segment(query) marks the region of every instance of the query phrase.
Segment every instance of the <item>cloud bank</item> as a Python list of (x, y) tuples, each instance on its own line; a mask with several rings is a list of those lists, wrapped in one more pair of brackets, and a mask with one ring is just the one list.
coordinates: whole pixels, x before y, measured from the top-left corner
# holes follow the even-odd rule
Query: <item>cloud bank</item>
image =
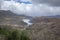
[(38, 4), (42, 3), (40, 4), (45, 4), (53, 6), (60, 6), (60, 0), (30, 0), (33, 2)]
[[(50, 16), (50, 15), (60, 15), (60, 0), (0, 0), (0, 8), (1, 8), (1, 10), (9, 10), (17, 14), (25, 14), (25, 15), (29, 15), (29, 16)], [(30, 3), (28, 3), (29, 1)], [(22, 2), (20, 3), (20, 2)], [(27, 3), (26, 2), (27, 2)], [(31, 3), (31, 4), (30, 4)], [(3, 5), (2, 5), (3, 4)]]

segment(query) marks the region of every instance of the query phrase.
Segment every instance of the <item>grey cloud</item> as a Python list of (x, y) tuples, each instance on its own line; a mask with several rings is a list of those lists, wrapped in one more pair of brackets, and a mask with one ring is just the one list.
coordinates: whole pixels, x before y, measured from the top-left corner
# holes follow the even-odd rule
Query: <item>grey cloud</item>
[[(60, 10), (59, 12), (60, 8), (60, 7), (53, 7), (46, 5), (46, 4), (50, 4), (50, 5), (54, 6), (59, 6), (59, 4), (57, 5), (57, 3), (59, 1), (56, 0), (56, 3), (55, 1), (51, 2), (52, 0), (47, 1), (49, 0), (32, 0), (32, 2), (38, 3), (38, 5), (31, 4), (27, 4), (21, 3), (21, 4), (17, 2), (13, 1), (12, 2), (10, 1), (6, 1), (4, 4), (6, 5), (2, 5), (2, 9), (10, 10), (11, 11), (18, 14), (25, 14), (31, 16), (43, 16), (56, 15), (60, 15)], [(4, 2), (0, 0), (0, 3)], [(43, 3), (47, 3), (45, 4), (43, 4)], [(39, 3), (42, 3), (42, 4), (41, 4)], [(55, 4), (56, 4), (56, 5), (55, 5)]]
[(3, 3), (4, 0), (0, 0), (0, 10), (1, 8), (1, 7)]
[(38, 3), (47, 4), (53, 6), (60, 6), (60, 0), (30, 0), (34, 3)]

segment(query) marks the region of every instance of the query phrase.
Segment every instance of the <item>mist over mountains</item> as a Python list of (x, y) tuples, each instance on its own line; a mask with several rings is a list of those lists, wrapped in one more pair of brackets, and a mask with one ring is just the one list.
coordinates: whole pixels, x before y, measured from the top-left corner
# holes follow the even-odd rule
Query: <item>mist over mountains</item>
[[(57, 3), (59, 3), (60, 1), (58, 0), (57, 1), (56, 0), (53, 2), (52, 3), (54, 3), (54, 5), (55, 5), (55, 1), (58, 2), (56, 3), (57, 4), (56, 6), (52, 6), (52, 5), (50, 5), (50, 4), (52, 0), (51, 1), (46, 0), (44, 1), (44, 0), (41, 0), (42, 4), (39, 2), (39, 0), (37, 0), (38, 3), (36, 3), (36, 0), (34, 1), (34, 0), (0, 0), (0, 8), (1, 10), (9, 10), (17, 14), (24, 14), (24, 15), (29, 15), (29, 16), (51, 16), (51, 15), (60, 15), (60, 11), (59, 10), (60, 10), (60, 7), (59, 6), (57, 7), (57, 5), (59, 5), (59, 4), (57, 4)], [(48, 4), (44, 4), (45, 3), (45, 1), (47, 1)], [(24, 3), (24, 2), (28, 2), (28, 3)], [(49, 4), (48, 2), (50, 2)], [(44, 2), (44, 3), (43, 2)]]
[(0, 17), (18, 17), (22, 16), (23, 17), (30, 18), (32, 16), (23, 15), (25, 14), (19, 14), (21, 15), (11, 12), (13, 11), (5, 10), (0, 10)]
[[(34, 17), (42, 17), (53, 18), (60, 18), (60, 15), (55, 15), (47, 16), (49, 15), (45, 16), (31, 16), (22, 14), (18, 14), (11, 12), (13, 11), (7, 10), (0, 10), (0, 18), (3, 17), (18, 17), (22, 16), (23, 17), (30, 18), (30, 19)], [(37, 13), (37, 15), (38, 15), (38, 14)]]
[[(22, 23), (23, 24), (27, 24), (21, 21), (24, 19), (28, 19), (32, 21), (29, 22), (34, 22), (34, 20), (36, 21), (40, 19), (41, 20), (45, 21), (46, 20), (47, 22), (46, 18), (60, 18), (60, 15), (50, 16), (41, 16), (37, 17), (39, 16), (32, 17), (34, 16), (29, 16), (21, 14), (19, 15), (8, 10), (7, 11), (5, 10), (0, 10), (0, 24), (6, 24), (17, 25), (15, 24), (20, 25)], [(35, 19), (36, 19), (37, 20), (35, 20)]]

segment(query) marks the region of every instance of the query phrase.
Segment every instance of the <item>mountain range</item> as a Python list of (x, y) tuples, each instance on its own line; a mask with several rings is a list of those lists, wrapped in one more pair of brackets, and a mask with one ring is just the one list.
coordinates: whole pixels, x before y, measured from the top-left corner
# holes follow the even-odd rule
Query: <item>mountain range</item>
[(22, 21), (24, 19), (28, 19), (26, 18), (30, 19), (32, 18), (32, 17), (24, 15), (23, 14), (19, 15), (8, 10), (9, 11), (1, 10), (0, 11), (0, 26), (1, 24), (4, 25), (25, 25), (27, 24)]
[(60, 18), (60, 15), (55, 15), (53, 16), (46, 16), (49, 18)]

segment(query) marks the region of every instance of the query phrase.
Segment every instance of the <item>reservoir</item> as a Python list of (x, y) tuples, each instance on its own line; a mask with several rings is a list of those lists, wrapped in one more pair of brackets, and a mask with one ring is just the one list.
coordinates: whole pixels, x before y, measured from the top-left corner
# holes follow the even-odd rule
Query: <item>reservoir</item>
[(23, 19), (23, 22), (27, 23), (29, 27), (29, 25), (32, 25), (31, 21), (30, 23), (30, 19)]

